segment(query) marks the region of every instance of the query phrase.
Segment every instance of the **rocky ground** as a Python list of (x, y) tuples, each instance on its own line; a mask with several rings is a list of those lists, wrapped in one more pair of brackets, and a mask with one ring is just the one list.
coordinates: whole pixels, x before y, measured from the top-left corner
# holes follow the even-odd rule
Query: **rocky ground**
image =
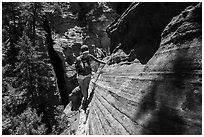
[[(85, 135), (89, 134), (87, 132), (88, 126), (87, 128), (88, 124), (88, 121), (87, 121), (89, 113), (89, 107), (86, 111), (86, 113), (82, 108), (81, 110), (81, 106), (78, 110), (75, 111), (71, 110), (72, 106), (72, 103), (69, 103), (65, 109), (64, 112), (68, 118), (69, 122), (70, 120), (70, 125), (68, 125), (68, 128), (60, 135)], [(92, 91), (89, 90), (89, 99), (87, 100), (90, 100), (92, 95), (91, 96), (92, 92), (91, 94)]]

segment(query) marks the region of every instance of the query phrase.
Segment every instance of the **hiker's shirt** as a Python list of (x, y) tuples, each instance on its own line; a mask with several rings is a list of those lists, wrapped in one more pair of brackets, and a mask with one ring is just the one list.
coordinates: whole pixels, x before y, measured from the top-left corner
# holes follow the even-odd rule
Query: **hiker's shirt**
[(87, 57), (83, 57), (81, 54), (78, 58), (77, 56), (76, 64), (76, 68), (78, 75), (84, 76), (91, 75), (92, 71), (91, 65), (91, 61), (93, 60), (100, 63), (104, 63), (93, 56), (94, 55), (88, 54)]

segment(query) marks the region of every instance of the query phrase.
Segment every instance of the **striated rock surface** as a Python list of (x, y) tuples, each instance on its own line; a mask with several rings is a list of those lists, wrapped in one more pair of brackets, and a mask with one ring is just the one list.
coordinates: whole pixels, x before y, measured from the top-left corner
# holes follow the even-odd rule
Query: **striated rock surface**
[[(146, 65), (142, 65), (139, 61), (131, 64), (113, 64), (109, 66), (106, 65), (102, 70), (99, 75), (92, 79), (91, 84), (89, 89), (91, 101), (89, 105), (90, 109), (86, 123), (84, 125), (84, 133), (89, 134), (100, 135), (104, 134), (108, 135), (115, 134), (160, 134), (167, 135), (202, 134), (202, 6), (201, 3), (194, 7), (192, 6), (187, 8), (180, 14), (172, 19), (170, 23), (165, 28), (162, 34), (160, 46), (156, 53), (148, 62)], [(141, 31), (137, 31), (138, 35), (143, 33)], [(155, 36), (150, 33), (147, 37)], [(146, 52), (142, 50), (144, 55)]]
[(123, 13), (119, 19), (111, 24), (107, 29), (108, 34), (111, 39), (111, 44), (110, 51), (113, 52), (116, 47), (120, 44), (122, 45), (119, 48), (123, 50), (127, 55), (133, 48), (135, 51), (135, 53), (142, 64), (144, 64), (148, 62), (148, 61), (154, 54), (159, 47), (159, 44), (161, 40), (161, 34), (165, 27), (171, 20), (173, 17), (177, 15), (182, 11), (188, 6), (192, 5), (196, 5), (197, 3), (186, 3), (170, 2), (172, 3), (164, 2), (166, 3), (158, 2), (151, 3), (149, 2), (145, 2), (143, 3), (132, 3), (128, 9)]

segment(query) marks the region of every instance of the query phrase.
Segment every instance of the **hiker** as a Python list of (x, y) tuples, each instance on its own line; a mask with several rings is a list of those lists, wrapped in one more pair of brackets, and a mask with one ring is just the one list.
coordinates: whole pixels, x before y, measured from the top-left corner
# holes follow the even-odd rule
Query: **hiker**
[(86, 111), (87, 105), (88, 105), (87, 103), (88, 91), (89, 85), (91, 78), (92, 70), (91, 65), (91, 61), (93, 60), (100, 63), (106, 64), (106, 63), (100, 60), (99, 60), (89, 53), (89, 50), (87, 45), (83, 45), (81, 48), (81, 50), (82, 54), (79, 56), (77, 58), (75, 66), (76, 66), (77, 76), (78, 82), (83, 96), (82, 109)]
[[(93, 51), (93, 55), (97, 58), (101, 60), (105, 57), (104, 53), (103, 52), (100, 48), (98, 48), (93, 44), (92, 43), (91, 47)], [(96, 73), (100, 65), (101, 64), (97, 62), (93, 62), (92, 67), (92, 71)]]
[(105, 56), (102, 50), (94, 45), (93, 43), (92, 46), (91, 44), (93, 51), (94, 49), (94, 54), (97, 58), (102, 59), (105, 57)]

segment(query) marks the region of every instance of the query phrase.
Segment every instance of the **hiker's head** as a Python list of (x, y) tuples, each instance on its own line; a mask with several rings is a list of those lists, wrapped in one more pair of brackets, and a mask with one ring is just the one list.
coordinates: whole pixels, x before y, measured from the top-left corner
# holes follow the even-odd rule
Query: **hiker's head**
[(82, 47), (81, 45), (81, 51), (83, 56), (86, 57), (89, 53), (89, 49), (87, 45), (83, 45)]
[(96, 49), (95, 44), (93, 44), (91, 45), (92, 49), (95, 49), (95, 47)]

